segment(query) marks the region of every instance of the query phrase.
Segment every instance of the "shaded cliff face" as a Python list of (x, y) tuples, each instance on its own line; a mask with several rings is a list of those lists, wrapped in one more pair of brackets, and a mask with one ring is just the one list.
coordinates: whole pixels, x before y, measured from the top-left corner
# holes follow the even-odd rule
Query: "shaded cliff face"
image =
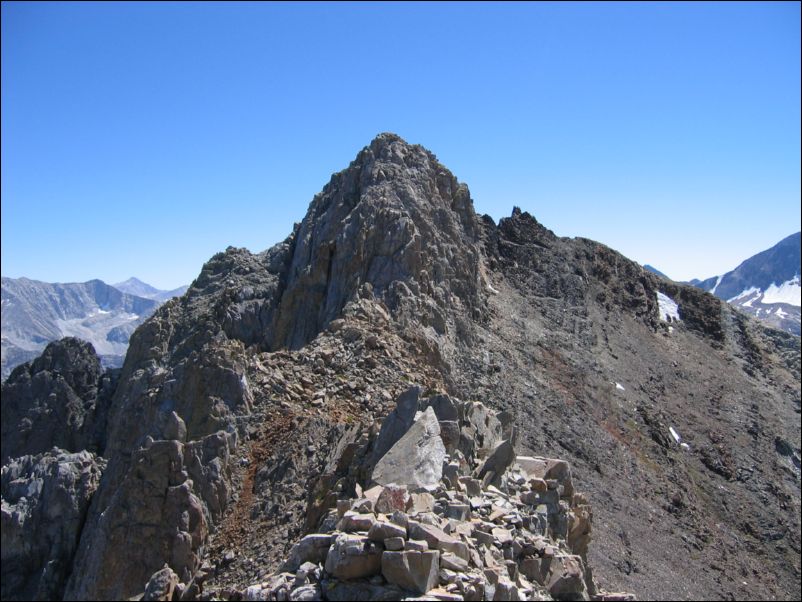
[[(604, 589), (625, 589), (646, 598), (799, 597), (799, 339), (763, 328), (702, 291), (662, 280), (610, 249), (587, 239), (561, 239), (519, 209), (499, 223), (475, 215), (468, 191), (427, 150), (382, 133), (314, 198), (303, 221), (285, 241), (258, 255), (232, 247), (210, 259), (184, 297), (168, 302), (134, 333), (109, 412), (105, 471), (91, 503), (65, 593), (67, 599), (128, 598), (142, 592), (151, 575), (168, 563), (186, 592), (198, 592), (211, 564), (217, 585), (237, 587), (271, 573), (286, 556), (288, 543), (302, 534), (334, 483), (326, 480), (337, 471), (335, 458), (353, 459), (359, 438), (411, 383), (509, 412), (525, 454), (567, 458), (574, 467), (574, 479), (595, 506), (594, 536), (587, 557)], [(220, 560), (234, 548), (251, 559)], [(681, 435), (682, 448), (669, 429)]]
[(12, 457), (38, 454), (57, 447), (74, 452), (85, 450), (101, 453), (105, 447), (108, 409), (116, 383), (117, 371), (102, 372), (99, 359), (91, 344), (74, 338), (66, 338), (48, 345), (42, 355), (30, 363), (17, 367), (2, 386), (2, 460), (4, 464)]

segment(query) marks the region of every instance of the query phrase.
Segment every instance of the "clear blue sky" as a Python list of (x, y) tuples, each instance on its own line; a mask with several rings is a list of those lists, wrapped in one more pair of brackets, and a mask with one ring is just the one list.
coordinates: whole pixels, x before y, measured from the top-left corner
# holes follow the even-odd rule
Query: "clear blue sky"
[(471, 189), (477, 211), (501, 218), (517, 204), (561, 236), (582, 236), (601, 241), (642, 263), (651, 263), (677, 280), (720, 274), (800, 228), (800, 3), (448, 4), (22, 3), (2, 2), (2, 275), (51, 281), (122, 280), (134, 275), (162, 289), (191, 282), (209, 257), (230, 244), (260, 251), (283, 239), (302, 218), (313, 195), (380, 131), (391, 131), (428, 148)]

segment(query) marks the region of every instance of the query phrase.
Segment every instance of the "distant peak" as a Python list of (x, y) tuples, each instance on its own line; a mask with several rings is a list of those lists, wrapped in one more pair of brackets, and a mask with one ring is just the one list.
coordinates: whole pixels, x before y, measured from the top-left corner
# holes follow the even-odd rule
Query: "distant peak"
[(130, 277), (130, 278), (122, 282), (118, 283), (114, 286), (124, 285), (143, 284), (147, 284), (135, 277)]

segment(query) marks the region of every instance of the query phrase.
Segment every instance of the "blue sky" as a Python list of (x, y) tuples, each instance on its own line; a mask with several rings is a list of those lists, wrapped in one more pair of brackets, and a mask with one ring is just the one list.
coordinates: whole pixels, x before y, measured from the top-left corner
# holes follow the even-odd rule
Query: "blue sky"
[(517, 204), (561, 236), (583, 236), (603, 242), (641, 263), (651, 263), (678, 280), (716, 275), (800, 229), (800, 3), (310, 4), (2, 3), (2, 275), (51, 281), (122, 280), (134, 275), (162, 289), (191, 282), (211, 255), (231, 244), (260, 251), (283, 239), (333, 172), (343, 169), (378, 132), (391, 131), (428, 148), (471, 189), (477, 211), (501, 219)]

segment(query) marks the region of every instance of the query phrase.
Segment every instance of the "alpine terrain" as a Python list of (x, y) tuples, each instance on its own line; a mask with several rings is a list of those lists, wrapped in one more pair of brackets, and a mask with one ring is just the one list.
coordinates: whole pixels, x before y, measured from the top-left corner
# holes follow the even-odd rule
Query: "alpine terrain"
[(125, 293), (149, 299), (154, 299), (161, 302), (164, 302), (174, 297), (182, 295), (187, 290), (188, 286), (182, 286), (176, 289), (168, 290), (160, 290), (134, 277), (127, 279), (129, 280), (111, 285), (115, 288)]
[(106, 367), (121, 367), (127, 348), (130, 334), (165, 300), (184, 293), (185, 287), (171, 291), (160, 291), (134, 278), (112, 287), (97, 279), (82, 283), (49, 283), (23, 278), (15, 279), (2, 277), (2, 379), (6, 378), (15, 367), (38, 356), (48, 343), (66, 336), (74, 336), (91, 342)]
[(557, 237), (531, 215), (516, 208), (500, 223), (476, 214), (469, 191), (428, 150), (382, 133), (314, 196), (305, 216), (284, 241), (261, 253), (231, 247), (208, 260), (184, 296), (167, 301), (132, 334), (123, 369), (103, 371), (92, 346), (70, 337), (50, 344), (40, 357), (14, 371), (2, 388), (2, 599), (86, 599), (377, 600), (658, 599), (800, 599), (800, 338), (761, 324), (701, 289), (662, 279), (598, 242)]
[(737, 268), (723, 275), (709, 278), (703, 281), (693, 280), (690, 283), (727, 301), (741, 310), (779, 329), (800, 335), (802, 322), (800, 315), (802, 303), (802, 287), (800, 287), (800, 258), (802, 254), (800, 246), (801, 234), (798, 232), (787, 237), (769, 249), (757, 254), (741, 263)]

